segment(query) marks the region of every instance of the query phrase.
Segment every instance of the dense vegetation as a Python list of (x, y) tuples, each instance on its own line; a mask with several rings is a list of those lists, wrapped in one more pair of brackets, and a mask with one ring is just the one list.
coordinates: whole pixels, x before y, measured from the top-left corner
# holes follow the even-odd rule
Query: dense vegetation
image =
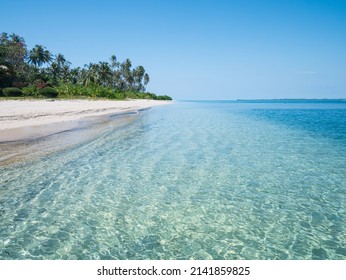
[(138, 66), (133, 68), (130, 59), (126, 59), (123, 63), (118, 62), (115, 55), (112, 55), (109, 62), (90, 63), (82, 68), (80, 67), (72, 68), (70, 62), (66, 60), (62, 54), (52, 55), (43, 45), (36, 45), (33, 49), (28, 50), (24, 40), (21, 36), (14, 34), (0, 33), (0, 95), (9, 96), (58, 97), (82, 97), (105, 98), (119, 99), (134, 98), (165, 100), (171, 100), (170, 96), (158, 96), (152, 93), (145, 92), (145, 88), (150, 79), (143, 66)]

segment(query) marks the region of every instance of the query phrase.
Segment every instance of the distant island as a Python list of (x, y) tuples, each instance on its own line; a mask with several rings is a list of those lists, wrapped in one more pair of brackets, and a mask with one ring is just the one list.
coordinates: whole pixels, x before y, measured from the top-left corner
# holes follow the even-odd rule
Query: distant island
[(203, 102), (210, 103), (312, 103), (310, 102), (317, 103), (335, 103), (346, 102), (346, 99), (243, 99), (227, 100), (223, 100), (219, 99), (221, 100), (181, 100), (179, 101), (186, 102), (192, 102), (205, 103)]
[(314, 98), (310, 99), (304, 98), (294, 99), (288, 98), (285, 98), (281, 99), (236, 99), (236, 102), (245, 102), (243, 103), (249, 102), (254, 103), (252, 102), (260, 103), (264, 103), (268, 102), (273, 103), (300, 103), (309, 102), (320, 103), (332, 103), (337, 102), (337, 103), (346, 101), (345, 99), (325, 99), (327, 98), (319, 99)]
[(67, 98), (102, 98), (123, 100), (130, 99), (172, 100), (171, 96), (163, 95), (157, 95), (146, 91), (146, 85), (149, 83), (150, 79), (143, 66), (138, 66), (132, 69), (132, 61), (128, 59), (121, 63), (117, 61), (116, 55), (112, 55), (109, 62), (89, 63), (82, 67), (71, 68), (71, 63), (61, 54), (53, 55), (43, 45), (36, 45), (33, 49), (28, 50), (23, 37), (16, 34), (9, 35), (3, 32), (0, 35), (0, 96), (5, 97), (20, 97), (41, 98), (39, 97), (52, 98), (58, 97)]

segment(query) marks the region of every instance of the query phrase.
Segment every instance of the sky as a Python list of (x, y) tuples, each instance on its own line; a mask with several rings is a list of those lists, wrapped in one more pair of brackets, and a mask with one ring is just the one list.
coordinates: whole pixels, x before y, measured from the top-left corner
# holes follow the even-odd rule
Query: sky
[(249, 99), (272, 98), (346, 98), (346, 0), (185, 0), (126, 0), (38, 1), (0, 0), (0, 32), (14, 33), (23, 36), (30, 50), (37, 44), (43, 45), (53, 54), (61, 53), (76, 67), (92, 62), (107, 61), (114, 53), (121, 62), (130, 57), (133, 66), (143, 65), (151, 79), (146, 91), (170, 95), (176, 100), (191, 99)]

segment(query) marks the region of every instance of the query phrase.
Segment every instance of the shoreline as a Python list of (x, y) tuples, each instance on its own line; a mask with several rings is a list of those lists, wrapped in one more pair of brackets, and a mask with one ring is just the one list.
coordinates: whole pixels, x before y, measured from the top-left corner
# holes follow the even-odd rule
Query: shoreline
[(129, 113), (151, 108), (156, 106), (172, 104), (172, 101), (150, 100), (130, 100), (124, 101), (102, 100), (52, 100), (48, 99), (44, 100), (0, 100), (0, 143), (13, 142), (24, 140), (31, 140), (77, 128), (83, 122), (94, 121), (98, 118)]

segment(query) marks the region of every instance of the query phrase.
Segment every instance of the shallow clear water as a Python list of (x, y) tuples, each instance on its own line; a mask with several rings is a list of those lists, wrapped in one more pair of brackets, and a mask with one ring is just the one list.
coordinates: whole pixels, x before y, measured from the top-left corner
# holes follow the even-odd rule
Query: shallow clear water
[(1, 168), (0, 179), (0, 259), (346, 259), (346, 103), (295, 103), (179, 102), (173, 105), (164, 106), (141, 112), (135, 120), (119, 128), (110, 128), (87, 141), (29, 162)]

